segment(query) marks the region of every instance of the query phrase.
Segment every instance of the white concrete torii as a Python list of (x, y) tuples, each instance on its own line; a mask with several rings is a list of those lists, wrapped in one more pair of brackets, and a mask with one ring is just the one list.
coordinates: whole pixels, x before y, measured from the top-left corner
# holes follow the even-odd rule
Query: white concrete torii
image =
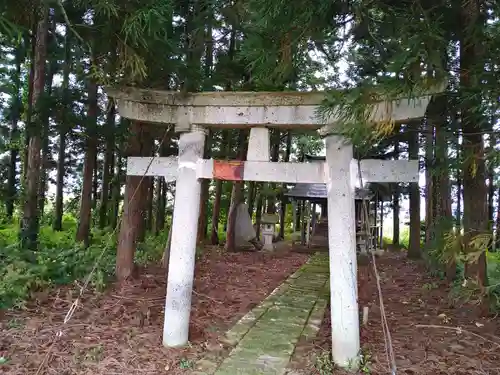
[[(326, 183), (328, 194), (328, 232), (330, 267), (332, 355), (335, 364), (345, 368), (357, 361), (360, 348), (358, 307), (354, 191), (358, 178), (358, 163), (353, 158), (353, 148), (337, 135), (326, 135), (326, 163), (289, 163), (269, 161), (269, 127), (323, 129), (325, 124), (318, 121), (316, 112), (324, 97), (322, 93), (290, 92), (211, 92), (187, 94), (148, 90), (128, 89), (121, 90), (107, 89), (108, 94), (116, 100), (118, 111), (122, 117), (140, 121), (176, 125), (176, 131), (180, 132), (179, 157), (157, 157), (151, 162), (151, 157), (128, 157), (127, 175), (164, 176), (168, 182), (177, 180), (164, 322), (163, 345), (170, 347), (187, 345), (195, 262), (196, 238), (199, 210), (200, 178), (214, 179), (293, 183)], [(229, 128), (251, 128), (247, 161), (204, 160), (203, 154), (206, 127)], [(393, 160), (362, 160), (360, 164), (363, 182), (418, 182), (418, 161)], [(427, 95), (417, 99), (405, 99), (376, 105), (369, 119), (375, 121), (392, 121), (402, 122), (423, 117), (431, 97)], [(329, 130), (339, 119), (332, 118), (327, 121)]]

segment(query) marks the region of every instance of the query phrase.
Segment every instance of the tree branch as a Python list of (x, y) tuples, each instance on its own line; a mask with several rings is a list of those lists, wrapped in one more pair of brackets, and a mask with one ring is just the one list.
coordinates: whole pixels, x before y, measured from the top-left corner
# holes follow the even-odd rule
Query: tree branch
[(66, 24), (67, 26), (74, 35), (79, 39), (82, 44), (87, 44), (77, 31), (74, 29), (70, 21), (63, 4), (62, 0), (57, 0), (57, 2), (59, 6)]

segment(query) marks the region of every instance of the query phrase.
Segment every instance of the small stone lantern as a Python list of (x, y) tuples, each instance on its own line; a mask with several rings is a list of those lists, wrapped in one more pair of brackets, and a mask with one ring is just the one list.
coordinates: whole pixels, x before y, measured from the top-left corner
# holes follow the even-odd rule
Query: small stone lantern
[(279, 220), (278, 215), (270, 214), (263, 214), (261, 220), (261, 231), (263, 239), (264, 244), (263, 245), (263, 250), (272, 251), (274, 250), (273, 240), (275, 232), (275, 227)]

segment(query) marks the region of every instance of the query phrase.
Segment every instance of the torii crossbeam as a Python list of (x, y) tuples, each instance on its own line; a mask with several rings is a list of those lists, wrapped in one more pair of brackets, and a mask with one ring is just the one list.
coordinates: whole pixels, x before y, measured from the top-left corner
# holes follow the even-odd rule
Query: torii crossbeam
[[(330, 267), (332, 354), (334, 362), (341, 367), (348, 367), (357, 361), (360, 347), (358, 306), (354, 192), (358, 177), (358, 163), (353, 158), (353, 148), (339, 135), (326, 135), (326, 163), (297, 163), (269, 162), (269, 127), (322, 129), (326, 126), (315, 115), (324, 97), (322, 93), (290, 92), (257, 93), (253, 92), (212, 92), (185, 94), (149, 90), (127, 89), (121, 90), (107, 89), (108, 93), (116, 100), (118, 111), (121, 116), (138, 121), (175, 125), (180, 135), (178, 157), (132, 157), (128, 158), (127, 175), (163, 176), (169, 181), (177, 180), (173, 222), (163, 337), (164, 346), (175, 347), (187, 344), (193, 282), (200, 195), (200, 179), (220, 179), (238, 181), (261, 181), (287, 183), (326, 183), (328, 192), (328, 232)], [(247, 161), (203, 160), (206, 127), (229, 128), (251, 128)], [(362, 160), (360, 164), (363, 182), (418, 182), (418, 161), (400, 161)], [(416, 99), (377, 104), (369, 118), (373, 121), (391, 121), (402, 122), (423, 117), (431, 97), (427, 95)], [(330, 131), (339, 119), (332, 118), (327, 121)]]

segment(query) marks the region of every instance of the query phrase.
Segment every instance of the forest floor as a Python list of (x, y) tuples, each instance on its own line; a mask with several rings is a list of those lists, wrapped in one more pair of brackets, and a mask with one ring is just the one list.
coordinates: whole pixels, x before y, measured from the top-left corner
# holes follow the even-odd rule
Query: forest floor
[[(146, 375), (190, 373), (197, 358), (206, 350), (219, 345), (218, 338), (239, 319), (261, 301), (309, 258), (305, 254), (291, 253), (285, 249), (272, 254), (247, 252), (234, 254), (221, 254), (217, 248), (206, 248), (196, 266), (193, 302), (190, 330), (190, 347), (182, 350), (166, 349), (162, 347), (163, 312), (166, 286), (163, 269), (159, 267), (149, 267), (141, 270), (141, 278), (121, 287), (113, 286), (103, 293), (87, 292), (71, 320), (63, 327), (62, 322), (77, 293), (76, 288), (65, 287), (40, 296), (40, 300), (29, 304), (25, 311), (8, 311), (0, 319), (0, 372), (7, 375), (36, 374), (72, 375), (77, 374), (111, 375), (115, 374)], [(62, 328), (63, 333), (51, 349), (53, 339)], [(37, 372), (38, 367), (45, 361), (41, 371)]]
[[(450, 288), (429, 275), (423, 264), (407, 260), (405, 254), (386, 253), (377, 260), (385, 309), (397, 366), (397, 374), (431, 375), (471, 375), (500, 374), (500, 320), (495, 316), (484, 316), (476, 304), (469, 303), (457, 303), (450, 300)], [(382, 330), (377, 287), (372, 265), (359, 265), (359, 304), (361, 309), (365, 306), (369, 307), (368, 324), (361, 327), (361, 343), (366, 365), (359, 373), (385, 375), (390, 374)], [(289, 374), (332, 374), (341, 375), (342, 371), (334, 369), (327, 357), (331, 347), (330, 312), (328, 307), (321, 327), (316, 339), (298, 344), (290, 367), (297, 370)]]
[[(164, 270), (158, 266), (141, 269), (141, 278), (122, 287), (112, 286), (102, 293), (88, 292), (60, 337), (50, 350), (52, 343), (76, 294), (76, 289), (68, 287), (57, 289), (33, 302), (23, 311), (10, 311), (0, 318), (0, 372), (7, 375), (30, 374), (78, 375), (151, 374), (192, 374), (194, 365), (205, 353), (221, 347), (220, 337), (239, 319), (255, 306), (307, 260), (307, 255), (283, 250), (273, 253), (253, 253), (221, 254), (217, 248), (207, 248), (197, 263), (189, 349), (164, 349), (161, 344), (165, 287)], [(466, 374), (471, 375), (500, 374), (500, 320), (492, 316), (482, 316), (478, 307), (470, 303), (452, 303), (448, 286), (429, 275), (422, 263), (408, 261), (403, 254), (388, 253), (377, 260), (387, 317), (399, 374), (428, 375)], [(388, 371), (376, 283), (371, 265), (359, 265), (359, 305), (369, 307), (368, 325), (361, 327), (361, 339), (366, 365), (361, 373), (387, 375)], [(328, 358), (330, 350), (330, 314), (327, 308), (318, 336), (310, 341), (300, 341), (294, 353), (289, 374), (339, 375), (344, 373), (334, 368)], [(45, 359), (43, 371), (36, 370)]]

